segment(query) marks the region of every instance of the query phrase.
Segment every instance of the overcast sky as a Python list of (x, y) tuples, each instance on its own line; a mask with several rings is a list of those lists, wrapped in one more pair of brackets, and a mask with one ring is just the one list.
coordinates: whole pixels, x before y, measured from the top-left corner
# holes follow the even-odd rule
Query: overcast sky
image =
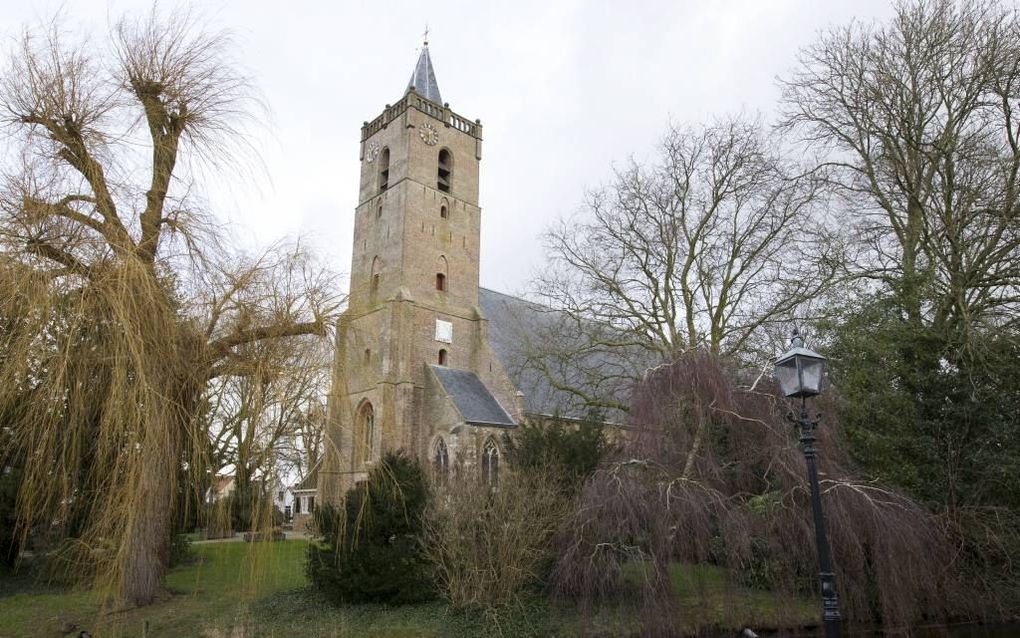
[[(745, 111), (770, 115), (779, 100), (775, 78), (791, 71), (799, 49), (813, 42), (821, 29), (853, 20), (883, 20), (892, 13), (888, 0), (560, 1), (475, 2), (301, 1), (220, 1), (191, 3), (211, 26), (229, 29), (235, 38), (234, 51), (260, 90), (270, 113), (255, 145), (263, 149), (264, 168), (256, 179), (206, 186), (218, 213), (233, 222), (238, 240), (254, 248), (284, 237), (302, 236), (345, 275), (349, 269), (353, 215), (357, 197), (360, 127), (403, 94), (428, 23), (431, 55), (442, 95), (454, 111), (484, 124), (484, 156), (481, 170), (482, 242), (481, 284), (510, 293), (526, 292), (529, 278), (544, 261), (539, 235), (550, 221), (579, 209), (585, 189), (608, 179), (614, 162), (650, 154), (668, 121), (695, 123), (721, 114)], [(72, 0), (50, 3), (0, 0), (7, 37), (57, 7), (99, 36), (120, 13), (148, 8), (151, 2)]]

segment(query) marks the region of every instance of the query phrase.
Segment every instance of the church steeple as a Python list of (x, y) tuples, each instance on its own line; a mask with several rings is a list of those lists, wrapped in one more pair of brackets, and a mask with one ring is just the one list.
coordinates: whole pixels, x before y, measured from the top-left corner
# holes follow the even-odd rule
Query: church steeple
[(413, 88), (416, 93), (437, 104), (443, 104), (432, 63), (430, 58), (427, 39), (425, 40), (420, 54), (407, 88), (409, 90)]

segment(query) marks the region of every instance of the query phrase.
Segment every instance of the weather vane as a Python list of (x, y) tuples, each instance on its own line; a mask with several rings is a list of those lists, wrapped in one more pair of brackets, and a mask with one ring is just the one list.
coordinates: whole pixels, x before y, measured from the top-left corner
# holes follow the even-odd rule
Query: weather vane
[(424, 46), (428, 46), (428, 34), (429, 32), (428, 23), (426, 23), (425, 28), (423, 35), (423, 42)]

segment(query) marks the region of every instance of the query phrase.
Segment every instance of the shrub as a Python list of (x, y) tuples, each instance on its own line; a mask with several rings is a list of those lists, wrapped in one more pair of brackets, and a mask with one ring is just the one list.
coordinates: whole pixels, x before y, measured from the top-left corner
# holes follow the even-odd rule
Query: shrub
[(318, 507), (315, 516), (319, 537), (308, 548), (307, 573), (314, 586), (332, 600), (343, 602), (380, 602), (394, 604), (412, 603), (432, 598), (435, 592), (430, 567), (424, 551), (423, 536), (424, 514), (429, 498), (426, 475), (417, 461), (399, 452), (387, 454), (366, 481), (349, 490), (341, 510), (328, 505)]
[(585, 479), (593, 474), (608, 449), (604, 427), (596, 414), (576, 425), (566, 424), (556, 419), (543, 423), (525, 423), (512, 437), (507, 435), (505, 441), (511, 463), (519, 471), (549, 470), (547, 476), (565, 488), (572, 490), (578, 489)]
[(567, 515), (570, 500), (547, 469), (535, 469), (508, 477), (495, 491), (480, 481), (462, 481), (452, 484), (433, 502), (428, 519), (428, 553), (435, 566), (437, 585), (444, 598), (455, 608), (480, 610), (497, 616), (510, 607), (519, 608), (525, 601), (529, 590), (543, 583), (554, 559), (550, 540)]
[(191, 550), (191, 539), (185, 534), (179, 533), (173, 535), (169, 546), (168, 559), (168, 567), (173, 567), (189, 563), (193, 557)]

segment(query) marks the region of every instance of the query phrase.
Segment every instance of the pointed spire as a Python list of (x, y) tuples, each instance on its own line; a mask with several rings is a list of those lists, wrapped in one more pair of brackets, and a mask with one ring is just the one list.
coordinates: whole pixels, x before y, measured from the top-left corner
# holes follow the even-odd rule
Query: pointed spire
[(441, 105), (443, 103), (429, 54), (427, 35), (427, 28), (426, 35), (421, 52), (408, 85), (408, 90), (413, 89), (420, 95), (431, 101)]

